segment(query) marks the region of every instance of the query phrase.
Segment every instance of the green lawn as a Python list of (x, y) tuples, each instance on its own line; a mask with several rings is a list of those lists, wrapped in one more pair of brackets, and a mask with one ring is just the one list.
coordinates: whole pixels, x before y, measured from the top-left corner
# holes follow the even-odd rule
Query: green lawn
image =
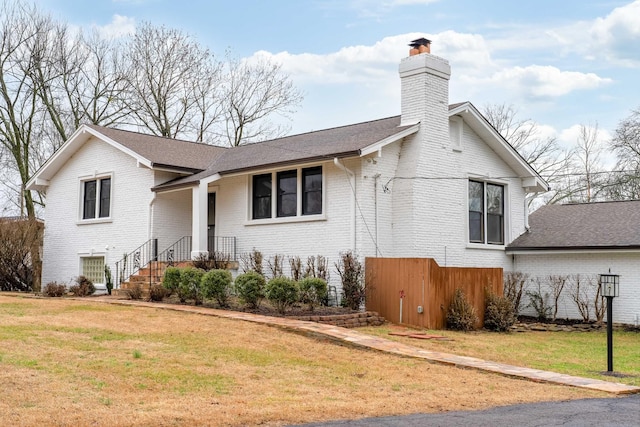
[(483, 331), (467, 333), (451, 331), (416, 331), (451, 338), (449, 341), (423, 340), (388, 335), (392, 331), (398, 331), (398, 327), (388, 326), (386, 327), (360, 328), (362, 332), (380, 336), (427, 349), (480, 358), (499, 362), (574, 375), (640, 386), (640, 333), (632, 332), (614, 331), (614, 373), (619, 374), (614, 377), (601, 374), (607, 369), (607, 338), (606, 331), (577, 332), (544, 332), (498, 333)]

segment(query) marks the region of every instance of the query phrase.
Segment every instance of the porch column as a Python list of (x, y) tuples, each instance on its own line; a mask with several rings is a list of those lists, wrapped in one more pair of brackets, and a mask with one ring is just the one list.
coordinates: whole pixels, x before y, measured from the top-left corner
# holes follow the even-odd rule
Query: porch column
[(208, 204), (208, 183), (201, 183), (192, 189), (192, 246), (191, 257), (194, 259), (203, 254), (208, 254), (207, 224)]

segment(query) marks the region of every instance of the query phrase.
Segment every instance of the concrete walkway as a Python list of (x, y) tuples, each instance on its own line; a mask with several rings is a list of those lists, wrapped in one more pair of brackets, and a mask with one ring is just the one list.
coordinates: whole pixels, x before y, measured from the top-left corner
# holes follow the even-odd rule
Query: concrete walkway
[(496, 373), (502, 375), (539, 382), (544, 382), (595, 390), (619, 395), (640, 393), (640, 388), (623, 384), (544, 371), (488, 361), (471, 357), (460, 356), (418, 348), (379, 337), (364, 334), (355, 330), (313, 322), (224, 310), (193, 306), (114, 299), (113, 297), (99, 297), (91, 300), (113, 304), (144, 307), (194, 313), (216, 317), (240, 320), (277, 327), (298, 333), (330, 339), (356, 347), (377, 350), (385, 353), (424, 360), (430, 362)]

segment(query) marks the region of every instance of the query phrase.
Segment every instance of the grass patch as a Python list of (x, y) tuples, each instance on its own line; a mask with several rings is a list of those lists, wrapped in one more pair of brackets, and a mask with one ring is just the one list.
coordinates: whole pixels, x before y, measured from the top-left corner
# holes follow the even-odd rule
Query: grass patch
[(453, 339), (448, 341), (428, 340), (421, 340), (389, 335), (392, 331), (399, 331), (398, 327), (360, 327), (360, 331), (426, 349), (479, 358), (493, 361), (572, 375), (617, 382), (640, 387), (640, 360), (638, 346), (640, 334), (636, 332), (614, 331), (614, 371), (625, 375), (617, 378), (601, 374), (607, 369), (607, 340), (606, 331), (575, 332), (540, 332), (498, 333), (483, 331), (467, 333), (452, 331), (423, 331), (429, 334), (443, 336)]
[[(343, 346), (270, 327), (208, 316), (146, 308), (124, 307), (104, 310), (100, 303), (62, 299), (29, 299), (22, 308), (23, 317), (11, 316), (12, 310), (0, 310), (0, 382), (3, 397), (0, 401), (0, 418), (8, 425), (261, 425), (280, 425), (327, 420), (449, 410), (478, 409), (514, 403), (607, 396), (600, 393), (566, 387), (535, 383), (474, 371), (439, 365)], [(0, 295), (0, 307), (15, 303), (16, 298)], [(85, 308), (95, 305), (101, 308), (96, 312)], [(86, 307), (79, 310), (69, 308), (76, 304)]]

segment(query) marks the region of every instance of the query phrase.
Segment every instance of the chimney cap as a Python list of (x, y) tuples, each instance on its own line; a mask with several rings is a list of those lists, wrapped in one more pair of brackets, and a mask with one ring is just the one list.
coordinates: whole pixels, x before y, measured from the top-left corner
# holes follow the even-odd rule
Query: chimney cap
[(410, 47), (417, 48), (421, 46), (428, 46), (431, 44), (431, 40), (429, 40), (423, 37), (412, 41), (409, 45)]

